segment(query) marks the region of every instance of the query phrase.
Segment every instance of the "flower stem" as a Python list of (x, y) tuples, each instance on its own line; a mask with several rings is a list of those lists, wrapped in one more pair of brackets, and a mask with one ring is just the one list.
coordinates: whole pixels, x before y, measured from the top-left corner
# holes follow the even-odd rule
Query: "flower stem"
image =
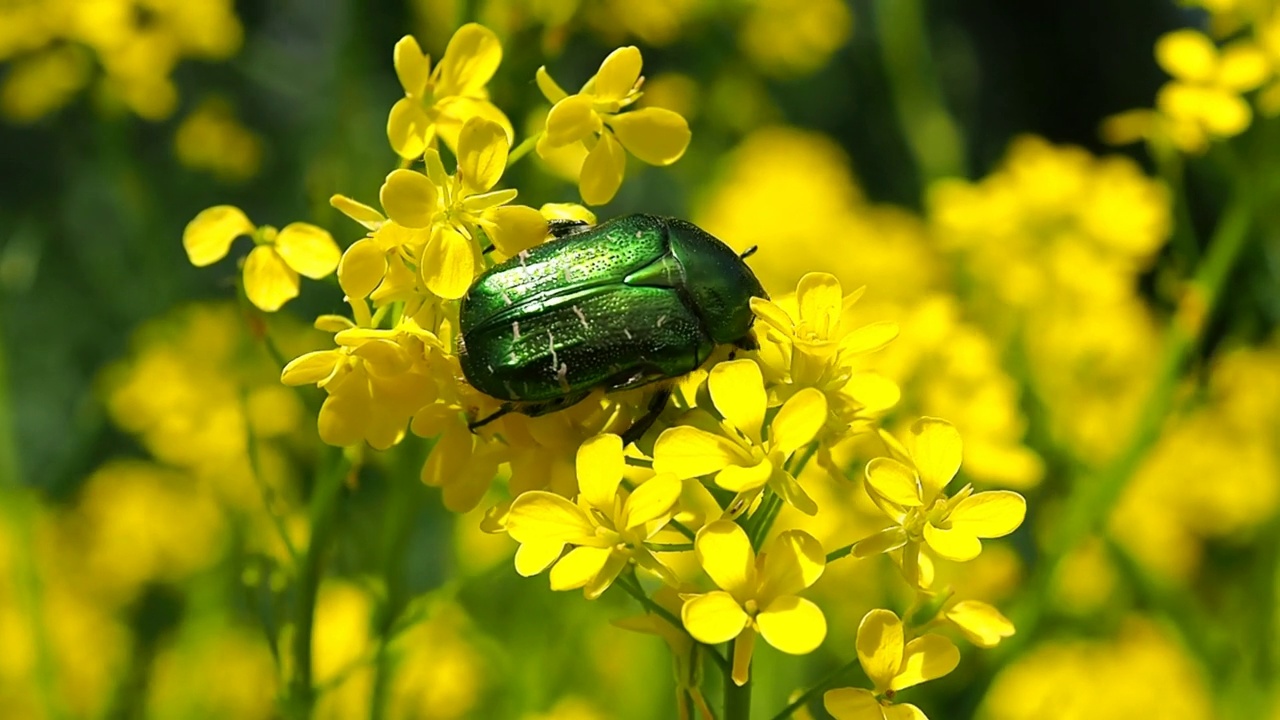
[[(749, 720), (750, 714), (752, 684), (749, 669), (747, 682), (740, 686), (732, 679), (732, 673), (726, 673), (723, 678), (724, 686), (724, 720)], [(736, 645), (740, 640), (736, 639), (730, 642), (728, 655), (731, 659), (735, 657)]]
[[(677, 629), (683, 631), (683, 624), (679, 618), (647, 596), (641, 587), (633, 569), (618, 577), (614, 584), (621, 588), (639, 602), (643, 608), (659, 617)], [(725, 682), (731, 683), (729, 661), (711, 646), (699, 644), (710, 656), (723, 674)]]
[(526, 138), (509, 153), (507, 160), (506, 167), (509, 168), (513, 166), (532, 150), (534, 149), (543, 133), (539, 132)]
[(811, 687), (773, 716), (772, 720), (784, 720), (809, 703), (818, 695), (836, 683), (848, 672), (859, 665), (859, 661), (857, 657), (836, 669)]
[(323, 573), (323, 562), (332, 534), (341, 488), (353, 466), (341, 449), (332, 449), (326, 456), (326, 461), (322, 462), (310, 502), (309, 513), (311, 528), (311, 537), (302, 563), (294, 609), (293, 659), (293, 675), (290, 679), (287, 701), (287, 706), (297, 718), (310, 718), (317, 693), (313, 684), (312, 654), (313, 632), (317, 596)]

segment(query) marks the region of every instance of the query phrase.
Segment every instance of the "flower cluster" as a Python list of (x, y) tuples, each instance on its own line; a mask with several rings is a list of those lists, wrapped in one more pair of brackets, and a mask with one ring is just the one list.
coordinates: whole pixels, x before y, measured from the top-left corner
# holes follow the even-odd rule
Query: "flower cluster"
[[(917, 600), (906, 624), (889, 610), (876, 610), (863, 621), (856, 650), (875, 688), (832, 691), (826, 703), (841, 718), (890, 701), (897, 690), (950, 672), (959, 658), (954, 644), (937, 634), (914, 635), (927, 623), (948, 623), (979, 646), (990, 647), (1013, 629), (989, 604), (934, 597), (931, 556), (963, 562), (981, 553), (980, 539), (1006, 536), (1021, 524), (1026, 502), (1014, 492), (945, 491), (960, 465), (960, 435), (946, 420), (921, 419), (906, 450), (879, 426), (900, 398), (898, 386), (868, 366), (899, 334), (896, 322), (859, 320), (863, 286), (850, 292), (829, 272), (800, 275), (794, 293), (749, 301), (754, 333), (736, 347), (720, 347), (701, 368), (656, 390), (592, 394), (557, 411), (495, 400), (468, 384), (461, 371), (468, 349), (459, 336), (460, 310), (478, 276), (502, 261), (523, 262), (558, 226), (594, 224), (594, 215), (578, 205), (519, 206), (517, 189), (501, 188), (506, 169), (533, 148), (547, 156), (578, 145), (586, 154), (577, 180), (582, 201), (593, 206), (612, 200), (624, 178), (627, 154), (659, 167), (678, 161), (691, 140), (687, 122), (673, 110), (635, 106), (642, 96), (641, 53), (635, 46), (616, 49), (576, 94), (569, 94), (539, 68), (535, 81), (552, 105), (542, 131), (516, 145), (512, 126), (485, 90), (503, 56), (495, 33), (474, 23), (458, 30), (435, 65), (410, 36), (397, 43), (393, 62), (406, 95), (391, 109), (386, 128), (392, 148), (405, 162), (389, 172), (378, 192), (379, 208), (336, 194), (331, 204), (368, 231), (342, 250), (327, 232), (306, 223), (257, 228), (234, 206), (210, 207), (189, 224), (183, 242), (194, 265), (210, 265), (226, 256), (234, 238), (247, 234), (257, 245), (244, 261), (244, 294), (255, 307), (271, 313), (299, 293), (299, 276), (321, 279), (334, 273), (352, 316), (321, 315), (314, 326), (333, 335), (333, 347), (298, 355), (281, 372), (285, 385), (317, 385), (326, 395), (317, 415), (320, 438), (332, 445), (391, 449), (412, 433), (434, 441), (420, 479), (441, 489), (448, 509), (467, 512), (491, 497), (483, 527), (519, 542), (514, 567), (526, 577), (547, 571), (553, 590), (581, 589), (588, 600), (619, 586), (654, 614), (637, 628), (661, 634), (679, 655), (693, 647), (715, 654), (732, 685), (747, 685), (757, 638), (788, 654), (810, 654), (827, 636), (827, 615), (805, 592), (821, 580), (830, 561), (889, 553), (902, 569)], [(892, 454), (867, 464), (865, 490), (892, 524), (857, 543), (831, 551), (802, 527), (777, 532), (774, 522), (787, 507), (809, 517), (820, 511), (801, 474), (812, 458), (842, 478), (849, 472), (831, 453), (844, 441), (879, 437)], [(506, 476), (505, 496), (490, 489), (498, 476)], [(845, 481), (842, 492), (852, 497), (858, 484)], [(556, 337), (546, 334), (555, 367)], [(682, 690), (701, 701), (694, 681)]]

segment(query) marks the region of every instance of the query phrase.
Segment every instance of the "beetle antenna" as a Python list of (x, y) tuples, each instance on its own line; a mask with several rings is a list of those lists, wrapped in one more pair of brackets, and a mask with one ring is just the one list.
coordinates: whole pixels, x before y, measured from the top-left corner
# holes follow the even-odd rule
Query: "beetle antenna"
[(747, 249), (740, 255), (740, 259), (744, 260), (755, 254), (759, 249), (758, 245), (753, 245)]

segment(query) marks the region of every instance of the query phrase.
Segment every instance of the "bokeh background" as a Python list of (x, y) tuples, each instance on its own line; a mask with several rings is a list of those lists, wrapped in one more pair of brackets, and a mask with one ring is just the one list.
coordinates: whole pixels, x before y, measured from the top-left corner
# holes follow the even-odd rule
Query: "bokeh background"
[[(540, 64), (576, 88), (614, 47), (633, 43), (644, 51), (646, 101), (687, 116), (694, 140), (682, 161), (662, 170), (633, 163), (621, 191), (599, 217), (641, 211), (688, 217), (739, 249), (760, 245), (752, 262), (772, 294), (786, 293), (807, 270), (834, 272), (848, 289), (866, 284), (861, 317), (899, 321), (903, 335), (869, 364), (899, 381), (904, 399), (884, 423), (897, 430), (922, 413), (950, 418), (965, 435), (967, 480), (1022, 491), (1031, 510), (1025, 527), (964, 567), (939, 569), (945, 583), (1005, 609), (1020, 633), (992, 651), (968, 651), (958, 671), (907, 698), (937, 718), (1280, 717), (1280, 275), (1280, 122), (1259, 111), (1242, 131), (1190, 150), (1159, 142), (1107, 145), (1104, 119), (1153, 104), (1170, 77), (1153, 52), (1161, 35), (1185, 27), (1278, 52), (1272, 2), (1241, 0), (1032, 3), (1009, 0), (661, 0), (409, 1), (3, 0), (0, 9), (0, 713), (5, 718), (274, 718), (292, 712), (275, 700), (296, 672), (286, 652), (307, 584), (319, 584), (313, 646), (318, 718), (671, 718), (675, 683), (663, 643), (610, 624), (637, 611), (624, 595), (589, 603), (511, 570), (512, 541), (480, 532), (478, 514), (452, 516), (416, 477), (427, 447), (416, 437), (367, 464), (336, 498), (315, 497), (315, 471), (328, 466), (313, 427), (318, 396), (279, 385), (280, 360), (260, 342), (265, 320), (234, 300), (240, 246), (213, 268), (192, 269), (180, 245), (184, 224), (208, 205), (237, 204), (257, 223), (316, 222), (346, 246), (364, 233), (327, 203), (339, 191), (368, 203), (396, 159), (386, 140), (386, 112), (400, 95), (390, 48), (407, 33), (437, 58), (456, 26), (478, 20), (499, 34), (506, 54), (489, 91), (522, 136), (537, 130), (548, 108), (532, 79)], [(879, 558), (833, 568), (815, 591), (832, 624), (824, 648), (798, 660), (759, 649), (755, 717), (769, 718), (792, 694), (848, 661), (861, 613), (904, 598), (891, 565)], [(877, 530), (854, 451), (848, 480), (812, 468), (806, 481), (824, 509), (807, 528), (834, 547)], [(310, 319), (343, 308), (337, 283), (315, 283), (268, 323), (286, 357), (326, 345)], [(578, 200), (572, 169), (529, 158), (504, 178), (527, 205)], [(289, 570), (311, 532), (309, 506), (337, 501), (335, 547), (320, 567)]]

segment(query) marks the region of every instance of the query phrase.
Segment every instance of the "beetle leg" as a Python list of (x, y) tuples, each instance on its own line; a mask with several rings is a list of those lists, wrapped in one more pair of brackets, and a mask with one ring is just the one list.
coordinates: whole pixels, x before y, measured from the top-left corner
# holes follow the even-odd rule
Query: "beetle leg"
[(673, 391), (671, 385), (663, 385), (651, 396), (646, 413), (632, 424), (622, 435), (623, 447), (639, 440), (651, 427), (665, 408)]
[(490, 423), (515, 410), (515, 405), (512, 403), (504, 403), (499, 409), (485, 417), (468, 423), (468, 429), (473, 432), (479, 428)]

